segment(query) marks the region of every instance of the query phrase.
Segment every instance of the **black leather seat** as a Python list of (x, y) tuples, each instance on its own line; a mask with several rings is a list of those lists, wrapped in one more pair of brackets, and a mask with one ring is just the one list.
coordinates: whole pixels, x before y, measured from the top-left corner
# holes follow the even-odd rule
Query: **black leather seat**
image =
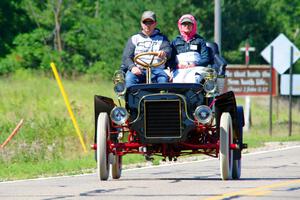
[(208, 47), (209, 57), (209, 63), (213, 69), (214, 68), (218, 73), (218, 75), (225, 75), (225, 72), (227, 64), (226, 60), (219, 54), (219, 50), (218, 45), (214, 42), (207, 42), (206, 45)]

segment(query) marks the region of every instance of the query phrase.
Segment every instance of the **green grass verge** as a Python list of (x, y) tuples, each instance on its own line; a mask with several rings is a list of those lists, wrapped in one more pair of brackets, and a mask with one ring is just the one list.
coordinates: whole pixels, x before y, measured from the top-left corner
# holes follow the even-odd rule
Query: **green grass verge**
[(300, 134), (290, 136), (282, 135), (278, 135), (272, 136), (264, 134), (265, 135), (259, 134), (245, 134), (244, 137), (244, 143), (247, 143), (249, 148), (254, 148), (263, 146), (265, 142), (281, 142), (296, 141), (300, 141)]
[[(94, 158), (94, 153), (90, 148), (86, 155), (83, 151), (55, 80), (51, 74), (42, 74), (38, 72), (33, 72), (22, 70), (12, 75), (0, 78), (0, 144), (4, 141), (15, 127), (20, 120), (24, 118), (24, 124), (17, 135), (4, 149), (0, 150), (0, 181), (49, 176), (54, 175), (82, 173), (87, 172), (94, 171), (96, 164)], [(292, 137), (287, 137), (287, 130), (288, 111), (286, 101), (274, 101), (273, 122), (273, 137), (268, 136), (268, 97), (255, 97), (252, 101), (252, 126), (250, 131), (244, 133), (244, 141), (250, 148), (259, 146), (268, 141), (300, 141), (300, 123), (298, 122), (299, 110), (296, 106), (293, 111), (293, 133)], [(63, 79), (63, 84), (68, 95), (73, 110), (87, 146), (93, 143), (94, 131), (94, 107), (93, 96), (96, 94), (106, 96), (114, 97), (112, 81), (104, 80), (98, 77), (83, 76), (74, 80), (67, 79)], [(123, 159), (124, 164), (140, 163), (144, 161), (144, 157), (140, 155), (125, 155)], [(155, 157), (154, 165), (159, 163), (160, 157)], [(243, 105), (243, 98), (238, 98), (238, 103)], [(278, 115), (275, 109), (279, 108)]]

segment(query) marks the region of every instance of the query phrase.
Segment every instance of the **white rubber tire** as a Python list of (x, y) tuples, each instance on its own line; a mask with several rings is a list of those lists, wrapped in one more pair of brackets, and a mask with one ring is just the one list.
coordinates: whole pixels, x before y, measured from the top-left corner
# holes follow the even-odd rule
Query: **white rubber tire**
[(109, 171), (110, 167), (109, 158), (107, 147), (107, 141), (109, 138), (110, 123), (109, 122), (108, 114), (104, 112), (103, 112), (99, 114), (97, 121), (97, 173), (100, 180), (107, 180), (109, 176)]
[(232, 144), (233, 140), (233, 135), (232, 120), (230, 115), (228, 112), (224, 112), (221, 116), (220, 123), (220, 146), (219, 150), (220, 166), (220, 171), (222, 180), (228, 180), (232, 179), (232, 175), (233, 157), (233, 152), (230, 148), (230, 144)]

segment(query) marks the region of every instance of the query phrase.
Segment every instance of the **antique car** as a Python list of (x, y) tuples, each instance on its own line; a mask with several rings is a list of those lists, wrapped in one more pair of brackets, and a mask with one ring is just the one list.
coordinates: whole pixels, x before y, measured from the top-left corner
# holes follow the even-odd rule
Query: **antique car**
[[(236, 105), (236, 101), (233, 91), (222, 92), (222, 84), (226, 63), (223, 58), (219, 55), (215, 45), (208, 45), (210, 50), (211, 66), (207, 68), (200, 83), (151, 83), (151, 68), (161, 65), (165, 60), (160, 63), (153, 64), (152, 61), (157, 54), (153, 52), (141, 53), (133, 59), (147, 70), (147, 83), (139, 84), (125, 88), (124, 73), (118, 71), (114, 77), (114, 90), (118, 97), (118, 106), (111, 98), (95, 95), (95, 138), (92, 147), (95, 151), (95, 155), (97, 163), (97, 170), (100, 180), (108, 180), (110, 168), (112, 179), (120, 179), (122, 170), (122, 157), (128, 154), (143, 154), (147, 160), (153, 159), (153, 155), (161, 156), (163, 160), (176, 161), (179, 156), (195, 154), (204, 154), (212, 157), (219, 158), (221, 179), (225, 180), (232, 179), (239, 179), (241, 175), (241, 151), (247, 146), (243, 142), (243, 131), (244, 121), (243, 108)], [(142, 56), (154, 56), (149, 63), (143, 61)], [(122, 105), (121, 98), (124, 98), (125, 105)]]

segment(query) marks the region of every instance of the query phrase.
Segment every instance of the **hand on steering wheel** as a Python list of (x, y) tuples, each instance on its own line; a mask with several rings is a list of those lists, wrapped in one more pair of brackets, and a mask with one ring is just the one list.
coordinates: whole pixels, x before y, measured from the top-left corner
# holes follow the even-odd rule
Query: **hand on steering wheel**
[[(142, 67), (146, 69), (153, 67), (157, 67), (165, 63), (167, 60), (166, 56), (165, 56), (162, 58), (159, 57), (162, 56), (161, 50), (160, 53), (156, 52), (146, 52), (138, 54), (134, 57), (134, 62), (138, 64)], [(152, 56), (151, 60), (150, 62), (146, 62), (140, 58), (144, 56)], [(156, 57), (163, 60), (159, 61), (161, 62), (155, 63), (153, 65), (154, 58), (156, 58)]]

